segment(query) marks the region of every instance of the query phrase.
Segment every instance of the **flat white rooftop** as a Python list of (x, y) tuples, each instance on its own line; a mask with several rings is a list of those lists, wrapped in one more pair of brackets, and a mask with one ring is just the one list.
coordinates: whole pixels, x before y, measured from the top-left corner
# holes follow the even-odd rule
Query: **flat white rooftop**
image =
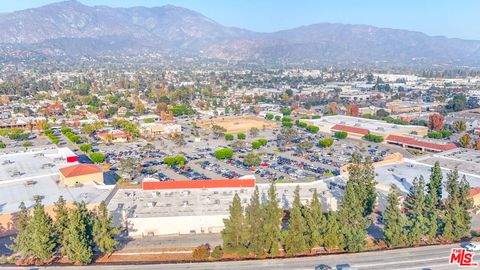
[(432, 165), (439, 160), (440, 166), (452, 169), (456, 167), (461, 171), (467, 173), (476, 175), (480, 175), (480, 151), (472, 149), (457, 148), (455, 149), (439, 153), (432, 154), (418, 158), (416, 160), (426, 164)]
[(0, 215), (11, 213), (18, 211), (18, 207), (23, 200), (28, 208), (33, 206), (35, 196), (40, 196), (45, 205), (51, 205), (62, 195), (67, 202), (83, 201), (88, 204), (97, 203), (106, 198), (111, 190), (106, 189), (100, 190), (93, 185), (85, 185), (81, 187), (67, 188), (64, 184), (60, 182), (59, 169), (77, 163), (66, 163), (65, 152), (69, 155), (70, 151), (65, 149), (49, 148), (39, 148), (25, 151), (18, 150), (14, 152), (5, 153), (0, 153)]
[(325, 116), (319, 119), (315, 119), (307, 120), (308, 122), (318, 126), (332, 126), (337, 124), (342, 125), (353, 127), (366, 129), (374, 133), (388, 134), (395, 133), (410, 133), (410, 131), (421, 129), (426, 129), (426, 127), (417, 126), (409, 125), (401, 125), (391, 124), (384, 121), (341, 115), (335, 115), (331, 116)]
[[(236, 192), (240, 196), (242, 204), (245, 207), (249, 202), (255, 188), (219, 188), (215, 189), (174, 189), (170, 190), (146, 191), (139, 189), (118, 189), (108, 204), (108, 208), (112, 213), (115, 222), (119, 223), (125, 213), (130, 218), (159, 217), (184, 216), (200, 216), (227, 215), (229, 207)], [(302, 200), (310, 200), (316, 188), (322, 202), (322, 206), (326, 211), (329, 205), (324, 199), (339, 197), (338, 193), (329, 190), (325, 181), (318, 181), (300, 185), (300, 194)], [(297, 185), (295, 184), (276, 184), (277, 196), (279, 200), (279, 207), (289, 208), (293, 200), (293, 193)], [(264, 202), (267, 198), (268, 184), (259, 184), (260, 197)]]
[(73, 163), (67, 163), (65, 158), (63, 158), (53, 149), (47, 149), (49, 150), (34, 151), (30, 151), (0, 154), (0, 188), (3, 183), (25, 180), (44, 176), (58, 175), (58, 169), (71, 165)]
[[(375, 167), (376, 176), (376, 180), (387, 191), (391, 184), (395, 184), (398, 188), (404, 192), (408, 192), (415, 177), (423, 176), (427, 184), (429, 181), (430, 173), (432, 165), (418, 161), (406, 159), (401, 163)], [(480, 187), (480, 176), (478, 175), (463, 171), (459, 169), (460, 178), (461, 177), (465, 176), (471, 187)], [(455, 167), (445, 167), (441, 164), (443, 175), (444, 175), (443, 180), (446, 181), (446, 176), (449, 171)], [(442, 196), (447, 197), (446, 192)]]
[(34, 179), (35, 183), (33, 184), (28, 184), (27, 181), (22, 181), (4, 184), (0, 185), (0, 215), (17, 212), (19, 206), (22, 201), (26, 204), (27, 208), (34, 207), (34, 196), (40, 196), (44, 205), (53, 205), (58, 199), (62, 195), (67, 202), (83, 201), (88, 204), (96, 204), (106, 199), (111, 190), (102, 190), (98, 189), (93, 185), (86, 185), (79, 187), (68, 188), (59, 182), (59, 176), (42, 176)]

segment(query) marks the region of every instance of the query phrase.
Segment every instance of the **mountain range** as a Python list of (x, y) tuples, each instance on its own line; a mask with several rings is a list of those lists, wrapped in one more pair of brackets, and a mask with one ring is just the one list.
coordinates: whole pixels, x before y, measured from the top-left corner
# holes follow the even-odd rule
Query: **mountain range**
[(76, 1), (65, 1), (44, 6), (0, 15), (0, 57), (5, 58), (21, 55), (29, 57), (38, 56), (51, 57), (94, 56), (118, 56), (156, 53), (165, 55), (192, 56), (202, 58), (235, 61), (247, 61), (263, 63), (294, 64), (308, 63), (312, 64), (375, 65), (391, 65), (396, 66), (413, 65), (428, 66), (432, 65), (465, 66), (480, 66), (480, 41), (431, 36), (418, 32), (359, 25), (321, 23), (270, 33), (261, 33), (238, 28), (224, 26), (197, 12), (177, 6), (116, 8), (104, 6), (88, 6)]

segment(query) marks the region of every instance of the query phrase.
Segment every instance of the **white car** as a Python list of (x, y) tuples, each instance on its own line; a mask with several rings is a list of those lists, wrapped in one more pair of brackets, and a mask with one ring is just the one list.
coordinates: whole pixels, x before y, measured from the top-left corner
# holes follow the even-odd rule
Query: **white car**
[(480, 242), (472, 242), (468, 244), (465, 247), (467, 250), (471, 252), (476, 251), (480, 251)]

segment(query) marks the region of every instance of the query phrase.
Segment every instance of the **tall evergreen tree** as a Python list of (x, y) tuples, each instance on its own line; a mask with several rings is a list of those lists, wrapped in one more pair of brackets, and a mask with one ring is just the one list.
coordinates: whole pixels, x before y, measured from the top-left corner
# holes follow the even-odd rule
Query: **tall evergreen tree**
[(407, 210), (407, 216), (409, 224), (408, 236), (409, 244), (414, 245), (420, 243), (423, 237), (427, 232), (427, 224), (428, 220), (425, 216), (426, 212), (425, 191), (425, 181), (422, 175), (419, 179), (415, 178), (413, 184), (407, 197), (405, 201), (405, 207)]
[(278, 204), (275, 185), (273, 183), (268, 190), (268, 200), (265, 206), (263, 207), (264, 211), (264, 218), (263, 229), (262, 231), (264, 235), (265, 246), (270, 256), (274, 257), (278, 255), (279, 249), (279, 242), (281, 239), (281, 231), (280, 227), (283, 214), (283, 210), (278, 206)]
[(437, 237), (439, 226), (439, 222), (441, 224), (440, 215), (442, 208), (442, 202), (441, 204), (442, 196), (443, 176), (442, 171), (440, 167), (440, 164), (437, 160), (431, 170), (429, 182), (427, 186), (426, 205), (426, 211), (425, 215), (427, 219), (427, 232), (429, 237), (429, 241), (434, 241)]
[(303, 207), (303, 214), (306, 224), (306, 242), (307, 246), (311, 249), (317, 246), (323, 246), (323, 239), (326, 229), (326, 219), (323, 213), (316, 189), (315, 188), (309, 207)]
[(34, 257), (39, 259), (44, 262), (52, 258), (54, 254), (54, 250), (56, 246), (56, 241), (51, 217), (46, 213), (43, 205), (42, 205), (40, 197), (37, 196), (35, 199), (35, 205), (33, 209), (33, 215), (30, 221), (28, 226), (28, 230), (30, 234), (31, 249), (31, 253)]
[(365, 162), (362, 162), (362, 156), (356, 151), (352, 156), (352, 163), (348, 166), (349, 178), (349, 182), (351, 182), (354, 188), (356, 196), (363, 208), (362, 214), (366, 216), (370, 215), (373, 211), (377, 197), (377, 193), (375, 187), (376, 185), (374, 169), (370, 157), (365, 158)]
[(396, 186), (392, 185), (389, 195), (387, 197), (387, 204), (386, 209), (383, 214), (383, 218), (385, 223), (384, 231), (384, 235), (385, 241), (389, 247), (397, 247), (404, 246), (407, 241), (407, 233), (405, 229), (406, 220), (402, 213), (400, 209), (399, 201), (399, 197)]
[(79, 203), (75, 203), (75, 208), (70, 212), (67, 232), (67, 236), (65, 250), (68, 258), (72, 263), (83, 265), (90, 263), (92, 261), (93, 253), (92, 224), (90, 213), (87, 209), (84, 202)]
[(362, 250), (366, 242), (366, 233), (367, 221), (365, 217), (363, 216), (364, 208), (360, 203), (355, 192), (354, 183), (349, 180), (346, 186), (345, 193), (342, 199), (338, 217), (342, 230), (344, 241), (343, 245), (346, 251), (351, 252), (357, 252)]
[(260, 200), (260, 196), (258, 188), (256, 186), (253, 194), (248, 205), (245, 210), (245, 221), (247, 225), (247, 229), (249, 244), (248, 243), (249, 250), (253, 252), (258, 256), (264, 255), (265, 249), (264, 241), (265, 237), (263, 232), (264, 214)]
[(306, 230), (306, 226), (305, 221), (302, 215), (302, 205), (300, 201), (299, 186), (297, 186), (294, 192), (294, 199), (292, 207), (290, 209), (290, 214), (288, 222), (288, 228), (285, 239), (285, 248), (288, 255), (294, 255), (302, 253), (306, 250), (306, 244), (305, 240)]
[(433, 195), (431, 196), (427, 196), (426, 205), (426, 213), (425, 213), (427, 220), (427, 231), (430, 243), (436, 240), (438, 234), (440, 217), (440, 209), (437, 208), (435, 202), (436, 195), (431, 194)]
[(461, 237), (462, 237), (467, 234), (470, 230), (471, 226), (471, 218), (470, 211), (473, 207), (474, 203), (472, 199), (468, 198), (470, 191), (470, 186), (466, 179), (466, 175), (463, 175), (462, 179), (459, 183), (459, 199), (461, 210), (460, 216), (461, 224), (462, 224), (461, 228), (463, 231), (463, 236), (461, 231), (460, 233)]
[(224, 219), (225, 228), (222, 231), (223, 245), (226, 250), (237, 251), (241, 248), (245, 248), (247, 233), (245, 229), (245, 224), (244, 220), (243, 209), (239, 195), (235, 193), (232, 203), (229, 208), (230, 213), (230, 217), (228, 219)]
[(112, 220), (107, 209), (104, 200), (99, 204), (94, 221), (93, 234), (94, 232), (94, 241), (97, 246), (99, 251), (108, 256), (110, 256), (113, 251), (118, 244), (118, 241), (113, 237), (120, 233), (119, 229), (112, 225)]
[(24, 202), (21, 202), (19, 206), (19, 210), (14, 217), (13, 226), (17, 233), (16, 237), (13, 240), (13, 244), (9, 246), (10, 249), (18, 253), (22, 256), (27, 256), (30, 254), (31, 248), (29, 225), (31, 218)]
[(67, 238), (68, 218), (68, 209), (66, 206), (66, 202), (62, 196), (61, 195), (56, 203), (55, 202), (54, 209), (55, 219), (54, 223), (54, 227), (56, 234), (57, 244), (61, 246), (60, 251), (61, 255), (65, 255), (65, 253), (64, 246)]
[(376, 186), (377, 182), (375, 180), (375, 171), (370, 157), (366, 157), (365, 161), (362, 166), (362, 175), (364, 183), (365, 193), (365, 198), (362, 205), (364, 205), (364, 215), (366, 216), (370, 215), (373, 211), (376, 202), (377, 196)]
[(338, 222), (338, 217), (337, 213), (333, 212), (329, 212), (326, 216), (325, 232), (323, 236), (323, 242), (324, 248), (328, 251), (335, 248), (339, 248), (343, 246), (341, 246), (344, 241), (342, 232), (339, 221)]
[(431, 169), (431, 173), (428, 185), (428, 193), (429, 199), (434, 200), (434, 201), (436, 208), (440, 209), (442, 205), (441, 202), (442, 197), (443, 177), (442, 170), (441, 170), (439, 161), (436, 161), (434, 165)]
[(459, 240), (469, 233), (471, 222), (468, 211), (472, 208), (473, 204), (471, 200), (467, 198), (469, 190), (469, 185), (464, 177), (460, 182), (457, 168), (447, 174), (447, 178), (446, 189), (448, 193), (448, 197), (445, 203), (445, 210), (442, 218), (443, 224), (442, 237), (446, 240), (450, 241)]

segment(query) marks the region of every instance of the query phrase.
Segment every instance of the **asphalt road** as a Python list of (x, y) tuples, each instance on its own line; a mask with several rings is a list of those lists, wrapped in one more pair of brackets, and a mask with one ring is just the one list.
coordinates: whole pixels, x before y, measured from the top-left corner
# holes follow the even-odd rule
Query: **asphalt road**
[[(458, 244), (451, 245), (424, 247), (394, 250), (359, 253), (355, 254), (345, 254), (311, 257), (268, 260), (260, 260), (225, 262), (201, 263), (167, 264), (148, 265), (102, 266), (98, 265), (82, 267), (56, 267), (24, 268), (10, 268), (13, 269), (51, 269), (74, 270), (82, 269), (109, 270), (129, 270), (133, 269), (152, 270), (173, 270), (177, 269), (206, 270), (233, 269), (240, 270), (253, 269), (257, 270), (264, 269), (278, 269), (313, 270), (318, 264), (326, 264), (334, 268), (338, 264), (348, 264), (359, 269), (371, 269), (369, 270), (381, 269), (396, 270), (394, 269), (411, 270), (418, 269), (425, 270), (430, 269), (434, 270), (453, 269), (461, 269), (453, 265), (449, 265), (449, 255), (452, 248), (461, 246)], [(474, 256), (474, 263), (480, 260)]]

